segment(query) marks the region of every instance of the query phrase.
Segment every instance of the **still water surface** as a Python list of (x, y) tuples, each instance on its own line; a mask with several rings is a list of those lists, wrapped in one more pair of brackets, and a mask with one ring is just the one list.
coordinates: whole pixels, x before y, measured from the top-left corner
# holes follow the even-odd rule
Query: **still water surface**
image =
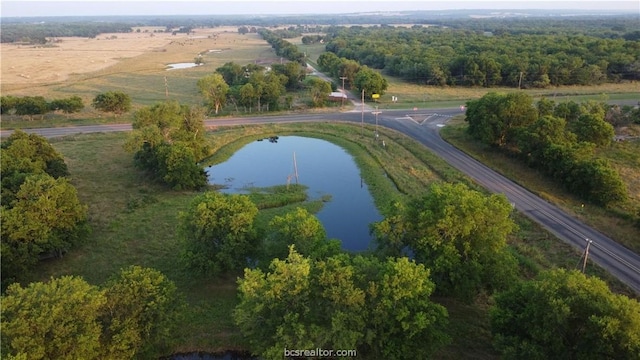
[(235, 153), (230, 159), (223, 163), (206, 168), (210, 183), (230, 186), (222, 191), (228, 193), (241, 193), (248, 187), (263, 187), (286, 184), (288, 176), (292, 175), (290, 183), (295, 183), (293, 153), (295, 152), (299, 183), (309, 187), (308, 194), (311, 199), (319, 198), (323, 195), (330, 194), (332, 199), (316, 215), (325, 227), (328, 237), (340, 239), (345, 250), (354, 251), (366, 250), (370, 245), (369, 224), (382, 219), (351, 155), (340, 147), (325, 140), (294, 136), (279, 137), (275, 144), (267, 139), (248, 144)]

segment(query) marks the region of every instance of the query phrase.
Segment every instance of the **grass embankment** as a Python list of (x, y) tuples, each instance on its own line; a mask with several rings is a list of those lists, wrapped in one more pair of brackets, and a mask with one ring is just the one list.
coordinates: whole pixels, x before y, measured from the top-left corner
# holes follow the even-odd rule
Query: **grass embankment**
[[(186, 208), (196, 194), (192, 192), (175, 192), (147, 182), (143, 175), (134, 168), (131, 155), (121, 149), (127, 134), (104, 134), (80, 135), (54, 140), (54, 145), (65, 157), (80, 197), (89, 207), (92, 235), (85, 245), (72, 251), (63, 258), (44, 263), (33, 280), (46, 280), (51, 276), (73, 274), (82, 276), (91, 283), (100, 284), (125, 266), (135, 264), (156, 268), (173, 280), (184, 294), (189, 304), (178, 332), (179, 344), (175, 351), (242, 349), (247, 347), (230, 317), (237, 300), (235, 274), (220, 278), (202, 278), (186, 272), (178, 259), (181, 247), (176, 228), (178, 213)], [(210, 162), (221, 162), (244, 144), (261, 137), (287, 134), (322, 138), (340, 145), (353, 155), (381, 211), (392, 201), (405, 199), (409, 195), (420, 194), (429, 182), (439, 179), (450, 181), (468, 181), (421, 145), (393, 131), (381, 129), (380, 133), (387, 146), (383, 147), (371, 137), (362, 138), (359, 125), (329, 123), (291, 124), (228, 128), (221, 128), (210, 134), (210, 141), (216, 153)], [(482, 299), (473, 304), (463, 304), (450, 299), (436, 299), (449, 309), (453, 344), (438, 353), (437, 358), (446, 359), (472, 358), (489, 359), (497, 358), (497, 354), (492, 350), (487, 311), (489, 300)], [(574, 268), (580, 255), (524, 218), (516, 216), (521, 230), (509, 239), (526, 275), (541, 269), (558, 266)], [(265, 209), (273, 198), (260, 193), (253, 198), (264, 208), (258, 215), (258, 226), (264, 226), (272, 217), (302, 205), (314, 213), (322, 206), (321, 202), (296, 202), (283, 207)], [(589, 273), (600, 273), (596, 267), (588, 266)], [(300, 193), (287, 194), (299, 200)], [(367, 127), (365, 133), (371, 134), (373, 127)]]
[(620, 173), (628, 188), (629, 200), (625, 203), (612, 208), (604, 208), (592, 205), (567, 192), (552, 179), (529, 167), (518, 159), (509, 156), (497, 150), (479, 143), (470, 137), (466, 132), (466, 125), (460, 117), (441, 130), (442, 136), (452, 144), (543, 198), (559, 206), (569, 213), (636, 252), (640, 252), (640, 230), (634, 223), (634, 213), (640, 209), (640, 180), (638, 176), (640, 169), (640, 140), (620, 142), (614, 142), (609, 148), (598, 151), (598, 155), (610, 161)]

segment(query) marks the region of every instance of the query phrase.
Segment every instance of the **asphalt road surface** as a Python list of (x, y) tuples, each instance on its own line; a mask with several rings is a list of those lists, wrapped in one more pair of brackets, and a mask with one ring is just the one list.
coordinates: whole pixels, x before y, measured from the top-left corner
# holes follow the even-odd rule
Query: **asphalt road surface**
[[(285, 122), (345, 121), (375, 124), (397, 130), (417, 140), (453, 166), (492, 192), (505, 194), (516, 209), (538, 223), (564, 241), (583, 252), (586, 246), (590, 241), (589, 259), (601, 266), (640, 295), (640, 256), (599, 232), (567, 214), (563, 211), (475, 160), (441, 139), (437, 130), (444, 125), (450, 117), (462, 113), (462, 109), (458, 108), (417, 110), (385, 110), (375, 117), (369, 109), (364, 112), (357, 110), (348, 112), (317, 114), (283, 115), (270, 115), (248, 118), (208, 119), (204, 126), (209, 127)], [(114, 124), (71, 127), (32, 129), (26, 131), (36, 133), (46, 137), (57, 137), (81, 133), (112, 132), (127, 131), (131, 130), (131, 124)], [(2, 131), (1, 136), (7, 136), (11, 131)]]

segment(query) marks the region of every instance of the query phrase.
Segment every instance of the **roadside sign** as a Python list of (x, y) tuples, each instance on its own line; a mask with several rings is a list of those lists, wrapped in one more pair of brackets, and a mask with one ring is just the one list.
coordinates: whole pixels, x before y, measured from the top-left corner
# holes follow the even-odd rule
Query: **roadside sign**
[(372, 98), (375, 99), (377, 99), (381, 96), (378, 94), (372, 94)]

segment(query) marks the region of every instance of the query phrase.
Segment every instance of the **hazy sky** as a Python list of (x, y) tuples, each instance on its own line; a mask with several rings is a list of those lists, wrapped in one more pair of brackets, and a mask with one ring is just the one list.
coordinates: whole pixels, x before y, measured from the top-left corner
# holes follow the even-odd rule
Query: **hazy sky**
[(331, 0), (317, 1), (309, 0), (287, 1), (261, 0), (241, 1), (235, 0), (203, 0), (173, 1), (151, 0), (113, 1), (33, 1), (29, 0), (11, 1), (0, 0), (1, 17), (30, 16), (80, 16), (103, 15), (186, 15), (199, 14), (203, 15), (228, 14), (299, 14), (322, 13), (348, 13), (368, 11), (472, 9), (571, 9), (594, 10), (620, 10), (640, 13), (640, 1), (560, 1), (538, 0), (483, 1), (409, 0)]

